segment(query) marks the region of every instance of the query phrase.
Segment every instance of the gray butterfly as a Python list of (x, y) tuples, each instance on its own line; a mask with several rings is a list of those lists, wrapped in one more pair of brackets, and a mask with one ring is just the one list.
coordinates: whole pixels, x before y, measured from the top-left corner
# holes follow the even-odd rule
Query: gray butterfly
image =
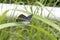
[(16, 20), (18, 22), (22, 22), (20, 23), (27, 25), (25, 24), (29, 24), (31, 19), (33, 15), (33, 14), (30, 15), (26, 17), (25, 15), (21, 14), (21, 16), (20, 14)]

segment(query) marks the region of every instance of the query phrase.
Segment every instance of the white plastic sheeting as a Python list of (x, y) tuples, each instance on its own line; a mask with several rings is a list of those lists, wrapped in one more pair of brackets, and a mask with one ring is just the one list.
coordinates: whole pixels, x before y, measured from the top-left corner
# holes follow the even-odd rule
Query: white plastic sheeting
[[(52, 19), (55, 19), (54, 16), (58, 18), (56, 19), (60, 19), (60, 8), (59, 7), (38, 7), (40, 6), (36, 7), (38, 6), (32, 6), (32, 12), (31, 11), (30, 6), (32, 5), (22, 5), (10, 4), (1, 4), (0, 2), (0, 17), (2, 15), (4, 11), (9, 10), (10, 10), (7, 14), (6, 16), (9, 17), (9, 16), (14, 14), (14, 16), (20, 16), (18, 15), (23, 14), (27, 16), (27, 14), (23, 12), (17, 11), (13, 12), (15, 11), (11, 10), (12, 9), (24, 10), (25, 12), (27, 10), (28, 11), (31, 13), (33, 12), (33, 13), (38, 11), (38, 13), (36, 14), (40, 15), (42, 13), (42, 17), (46, 17), (50, 12), (50, 16), (48, 16)], [(41, 9), (41, 8), (42, 8), (42, 12)], [(25, 9), (26, 7), (26, 10)]]

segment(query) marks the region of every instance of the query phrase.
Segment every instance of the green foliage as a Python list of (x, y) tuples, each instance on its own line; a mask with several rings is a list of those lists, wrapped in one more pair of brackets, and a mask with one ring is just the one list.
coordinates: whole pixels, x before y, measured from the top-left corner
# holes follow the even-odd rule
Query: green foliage
[[(0, 0), (0, 3), (9, 3), (10, 4), (12, 3), (12, 4), (23, 4), (24, 3), (25, 5), (33, 5), (37, 1), (43, 4), (43, 5), (45, 5), (45, 6), (53, 6), (56, 3), (56, 6), (60, 7), (60, 0)], [(57, 2), (57, 3), (56, 2)]]
[(3, 23), (4, 19), (5, 21), (6, 15), (9, 10), (6, 10), (2, 15), (0, 18), (0, 24)]
[[(5, 10), (7, 11), (3, 12), (3, 14), (0, 18), (0, 40), (59, 40), (60, 38), (60, 25), (57, 24), (58, 22), (58, 20), (54, 21), (54, 20), (47, 19), (49, 18), (49, 14), (50, 15), (49, 13), (47, 17), (48, 17), (48, 18), (43, 18), (42, 16), (42, 12), (40, 16), (36, 15), (39, 13), (37, 12), (39, 8), (38, 7), (34, 13), (32, 12), (32, 8), (31, 8), (33, 4), (34, 5), (38, 5), (46, 9), (44, 6), (44, 5), (47, 6), (54, 6), (54, 7), (59, 5), (55, 5), (59, 2), (56, 0), (19, 0), (21, 1), (17, 0), (10, 0), (12, 1), (8, 0), (1, 1), (3, 0), (0, 1), (0, 2), (4, 3), (8, 3), (11, 2), (9, 3), (21, 4), (19, 3), (23, 4), (27, 4), (31, 5), (30, 9), (31, 9), (31, 13), (25, 8), (26, 11), (22, 10), (18, 10), (15, 8), (16, 9), (11, 9), (14, 10), (14, 12), (15, 14), (15, 10), (16, 11), (23, 12), (29, 14), (33, 13), (33, 16), (31, 20), (29, 25), (24, 25), (19, 22), (16, 22), (16, 19), (12, 17), (15, 15), (13, 14), (14, 15), (10, 15), (12, 16), (7, 19), (9, 20), (5, 20), (6, 16), (6, 14), (9, 13), (7, 12), (11, 10), (9, 10)], [(50, 11), (46, 10), (50, 13), (52, 12)], [(38, 1), (39, 1), (39, 2), (38, 3)], [(42, 11), (42, 10), (41, 9), (41, 11)], [(57, 23), (56, 23), (56, 22), (57, 22)]]
[[(53, 6), (56, 3), (56, 6), (60, 7), (60, 1), (59, 0), (0, 0), (0, 3), (8, 3), (11, 4), (11, 3), (14, 3), (14, 4), (23, 4), (24, 3), (25, 5), (33, 5), (37, 1), (43, 4), (43, 5), (45, 5), (45, 6)], [(57, 3), (56, 3), (57, 2)]]

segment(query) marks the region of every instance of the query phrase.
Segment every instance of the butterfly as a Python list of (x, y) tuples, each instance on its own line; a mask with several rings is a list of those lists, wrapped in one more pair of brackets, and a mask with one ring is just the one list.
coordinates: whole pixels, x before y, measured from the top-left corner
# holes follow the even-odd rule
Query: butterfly
[[(26, 16), (22, 14), (18, 16), (16, 20), (16, 22), (21, 22), (24, 26), (28, 26), (29, 23), (30, 25), (30, 21), (33, 15), (33, 14), (30, 15), (26, 17)], [(12, 30), (13, 29), (14, 32), (16, 30), (16, 26), (13, 26)], [(8, 27), (7, 30), (10, 31), (10, 27)], [(20, 29), (20, 28), (19, 27), (19, 29)]]
[(21, 22), (23, 24), (29, 24), (31, 19), (33, 15), (33, 14), (30, 15), (26, 17), (25, 15), (21, 14), (21, 16), (20, 14), (16, 20), (16, 22)]

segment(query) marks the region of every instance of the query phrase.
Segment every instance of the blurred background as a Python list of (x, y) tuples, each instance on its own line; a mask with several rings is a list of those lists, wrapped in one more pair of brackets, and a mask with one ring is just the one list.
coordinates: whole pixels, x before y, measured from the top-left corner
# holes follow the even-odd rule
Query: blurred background
[[(51, 11), (49, 11), (49, 14), (47, 15), (47, 17), (44, 18), (42, 17), (42, 9), (41, 9), (41, 14), (40, 15), (37, 15), (39, 10), (39, 7), (38, 7), (35, 9), (34, 13), (32, 12), (32, 6), (41, 6), (41, 7), (45, 8), (45, 6), (49, 6), (49, 7), (60, 7), (60, 0), (0, 0), (0, 2), (1, 4), (32, 5), (30, 6), (31, 12), (28, 11), (26, 8), (24, 8), (25, 10), (18, 10), (15, 8), (13, 13), (15, 13), (15, 11), (19, 11), (19, 14), (20, 12), (27, 13), (27, 14), (33, 14), (32, 18), (29, 25), (24, 25), (24, 24), (21, 24), (20, 20), (19, 22), (16, 22), (16, 19), (12, 17), (14, 16), (14, 14), (13, 15), (10, 15), (10, 17), (8, 18), (8, 20), (6, 19), (6, 15), (8, 13), (9, 10), (7, 10), (3, 12), (2, 16), (0, 17), (0, 40), (60, 40), (60, 20), (57, 19), (56, 20), (51, 20), (51, 19), (49, 19), (49, 15), (50, 15)], [(36, 2), (38, 2), (36, 3)], [(1, 8), (2, 9), (2, 7)], [(25, 10), (27, 10), (25, 11)], [(56, 17), (54, 16), (56, 18)], [(52, 8), (53, 9), (53, 8)], [(4, 10), (4, 9), (3, 9)], [(1, 14), (1, 13), (0, 13)], [(22, 16), (23, 17), (23, 16)]]
[(52, 6), (56, 3), (55, 7), (56, 5), (56, 7), (60, 7), (60, 0), (0, 0), (0, 3), (4, 3), (13, 4), (23, 4), (23, 3), (27, 5), (32, 5), (37, 1), (41, 2), (43, 5), (48, 6)]

